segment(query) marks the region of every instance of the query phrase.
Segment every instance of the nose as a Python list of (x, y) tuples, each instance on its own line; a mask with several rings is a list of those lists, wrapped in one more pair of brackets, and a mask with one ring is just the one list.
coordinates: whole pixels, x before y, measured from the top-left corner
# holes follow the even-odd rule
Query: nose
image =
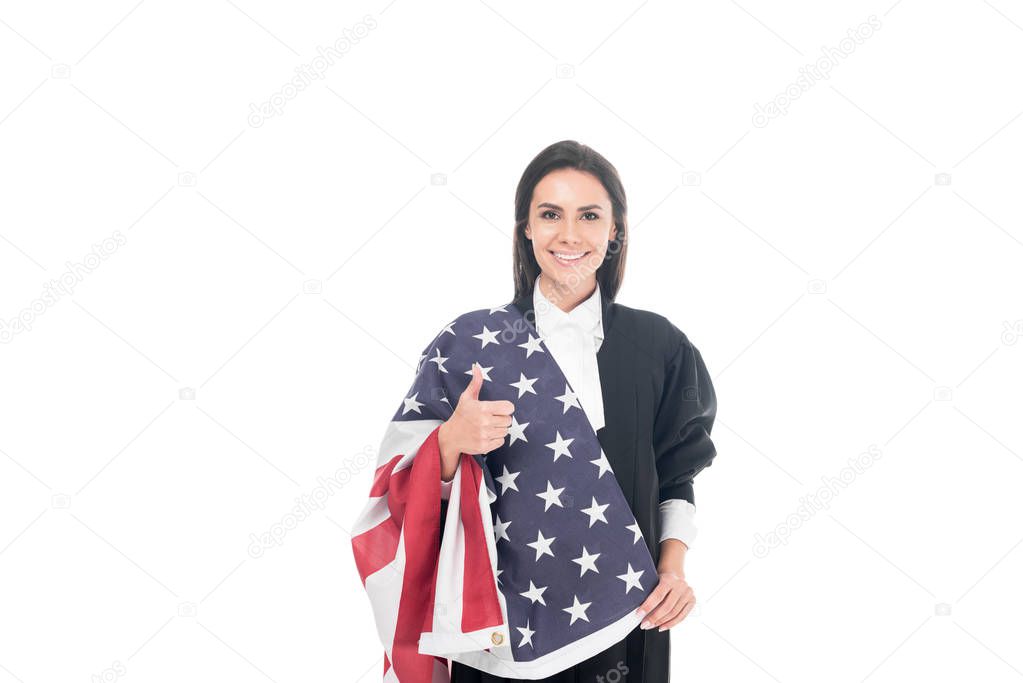
[(579, 227), (573, 217), (567, 217), (562, 223), (562, 228), (559, 234), (560, 243), (575, 245), (581, 243), (581, 236)]

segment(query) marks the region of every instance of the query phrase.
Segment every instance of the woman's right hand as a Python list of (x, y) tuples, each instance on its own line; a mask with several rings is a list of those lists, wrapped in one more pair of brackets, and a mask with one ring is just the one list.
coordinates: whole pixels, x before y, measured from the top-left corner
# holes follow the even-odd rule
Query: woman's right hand
[(507, 436), (515, 404), (508, 400), (488, 401), (479, 401), (479, 393), (483, 382), (482, 371), (477, 363), (473, 363), (471, 381), (460, 397), (453, 414), (441, 425), (438, 436), (442, 459), (441, 478), (445, 481), (452, 479), (462, 453), (473, 454), (485, 454), (501, 446)]

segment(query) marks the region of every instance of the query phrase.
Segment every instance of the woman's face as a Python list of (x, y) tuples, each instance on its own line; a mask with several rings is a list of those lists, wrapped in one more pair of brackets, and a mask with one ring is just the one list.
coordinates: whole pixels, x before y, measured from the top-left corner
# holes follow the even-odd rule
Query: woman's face
[(596, 283), (596, 271), (604, 261), (609, 241), (614, 238), (614, 225), (611, 201), (602, 183), (593, 175), (573, 169), (559, 169), (544, 176), (534, 188), (525, 235), (532, 240), (533, 251), (544, 278), (562, 289), (582, 294), (590, 292)]

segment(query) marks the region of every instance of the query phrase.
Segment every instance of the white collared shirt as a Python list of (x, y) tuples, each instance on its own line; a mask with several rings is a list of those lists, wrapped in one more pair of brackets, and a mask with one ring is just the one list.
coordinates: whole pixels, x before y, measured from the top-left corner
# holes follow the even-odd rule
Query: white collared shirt
[(579, 400), (595, 432), (605, 426), (602, 395), (596, 353), (603, 342), (602, 304), (599, 282), (589, 297), (566, 313), (544, 295), (539, 284), (542, 273), (534, 284), (533, 302), (536, 328), (544, 343), (551, 352)]
[[(568, 312), (563, 311), (544, 295), (539, 285), (542, 272), (534, 282), (533, 305), (537, 331), (575, 392), (595, 432), (605, 425), (602, 393), (596, 354), (603, 342), (602, 302), (599, 281), (591, 295)], [(691, 548), (697, 533), (695, 522), (695, 506), (684, 499), (669, 499), (660, 504), (661, 540), (676, 538)], [(441, 481), (441, 499), (448, 499), (452, 482)]]

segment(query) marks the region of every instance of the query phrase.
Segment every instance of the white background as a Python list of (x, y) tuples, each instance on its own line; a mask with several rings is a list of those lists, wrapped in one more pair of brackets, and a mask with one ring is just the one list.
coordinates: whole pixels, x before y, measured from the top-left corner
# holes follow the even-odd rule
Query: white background
[[(700, 605), (673, 633), (673, 681), (1018, 681), (1023, 675), (1020, 614), (1023, 530), (1021, 401), (1023, 214), (1021, 203), (1023, 9), (1013, 2), (669, 3), (165, 2), (0, 3), (0, 681), (375, 681), (383, 654), (353, 562), (348, 530), (366, 500), (379, 439), (410, 382), (420, 351), (459, 313), (511, 301), (512, 193), (526, 163), (547, 144), (570, 137), (592, 146), (617, 166), (628, 192), (631, 237), (621, 303), (664, 314), (684, 331), (703, 353), (718, 392), (717, 461), (696, 479), (699, 536), (686, 563)], [(879, 26), (763, 126), (754, 125), (755, 106), (769, 103), (873, 14)], [(252, 126), (251, 108), (271, 99), (323, 49), (354, 30), (362, 36), (309, 86), (282, 99), (278, 112)], [(251, 537), (281, 526), (294, 505), (340, 472), (346, 482), (259, 558), (250, 555)], [(804, 520), (797, 512), (855, 457), (871, 450), (878, 456)], [(45, 303), (46, 283), (64, 278), (74, 287)], [(781, 526), (789, 536), (774, 548), (758, 544)]]

